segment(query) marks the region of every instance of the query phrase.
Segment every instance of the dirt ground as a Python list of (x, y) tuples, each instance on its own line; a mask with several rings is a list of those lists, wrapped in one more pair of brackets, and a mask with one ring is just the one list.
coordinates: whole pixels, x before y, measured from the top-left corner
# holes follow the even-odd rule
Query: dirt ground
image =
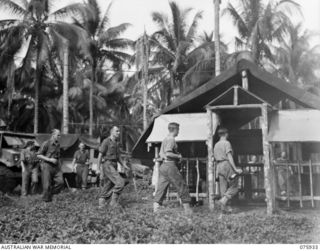
[(182, 209), (177, 203), (170, 202), (162, 212), (157, 215), (152, 214), (152, 199), (150, 189), (139, 189), (137, 193), (133, 187), (128, 186), (121, 197), (121, 203), (124, 209), (114, 209), (106, 208), (102, 210), (98, 210), (98, 188), (92, 188), (85, 191), (79, 191), (73, 192), (65, 190), (60, 194), (55, 196), (52, 203), (45, 203), (41, 201), (40, 195), (29, 197), (22, 199), (17, 196), (0, 196), (0, 243), (320, 243), (320, 215), (319, 210), (283, 210), (272, 216), (267, 216), (265, 207), (244, 207), (238, 208), (238, 212), (230, 215), (222, 215), (218, 211), (209, 212), (205, 206), (194, 207), (194, 214), (190, 220), (183, 216)]

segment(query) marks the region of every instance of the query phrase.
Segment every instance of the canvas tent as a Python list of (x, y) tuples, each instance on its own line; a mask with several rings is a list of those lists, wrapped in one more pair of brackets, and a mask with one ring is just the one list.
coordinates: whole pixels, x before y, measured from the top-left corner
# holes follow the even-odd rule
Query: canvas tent
[(271, 142), (320, 142), (320, 131), (319, 127), (320, 123), (320, 110), (308, 110), (283, 110), (274, 112), (270, 116), (270, 125), (268, 135), (268, 141)]
[[(150, 134), (146, 141), (148, 143), (157, 143), (161, 142), (168, 134), (168, 124), (171, 122), (175, 122), (180, 125), (180, 129), (179, 134), (176, 139), (177, 142), (187, 142), (206, 141), (208, 133), (207, 130), (207, 118), (205, 113), (193, 113), (189, 114), (168, 114), (162, 115), (156, 118), (154, 122), (154, 125)], [(212, 130), (216, 130), (219, 122), (218, 117), (215, 117), (212, 126)]]

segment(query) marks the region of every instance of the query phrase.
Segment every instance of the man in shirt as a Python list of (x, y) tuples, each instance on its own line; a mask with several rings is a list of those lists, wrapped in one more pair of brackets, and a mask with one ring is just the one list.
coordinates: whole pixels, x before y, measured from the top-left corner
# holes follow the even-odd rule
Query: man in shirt
[(169, 123), (168, 128), (169, 132), (168, 136), (164, 139), (161, 145), (160, 152), (160, 157), (163, 161), (159, 169), (159, 177), (157, 189), (155, 194), (154, 203), (154, 212), (157, 213), (165, 197), (168, 188), (171, 183), (176, 189), (181, 200), (183, 204), (184, 210), (187, 215), (191, 215), (192, 211), (190, 207), (190, 201), (191, 201), (188, 188), (181, 175), (179, 171), (177, 166), (177, 162), (181, 161), (182, 156), (178, 152), (177, 145), (175, 141), (175, 137), (177, 137), (179, 133), (179, 123)]
[(232, 211), (226, 207), (228, 201), (238, 193), (238, 180), (237, 175), (241, 174), (242, 170), (237, 168), (234, 163), (232, 146), (228, 140), (228, 132), (226, 128), (222, 128), (217, 131), (220, 139), (214, 146), (214, 158), (217, 164), (217, 171), (219, 178), (219, 184), (220, 188), (221, 198), (218, 202), (218, 205), (223, 212), (228, 213)]
[(22, 196), (26, 196), (28, 195), (28, 191), (30, 180), (31, 177), (31, 194), (35, 194), (38, 182), (38, 174), (39, 176), (38, 167), (38, 161), (35, 150), (34, 142), (32, 141), (28, 141), (24, 150), (22, 150), (20, 160), (21, 158), (22, 176), (22, 187), (21, 194)]
[(89, 153), (90, 152), (85, 149), (85, 145), (81, 142), (79, 145), (79, 150), (75, 151), (74, 158), (72, 163), (73, 169), (76, 173), (76, 182), (77, 188), (85, 190), (87, 187), (87, 183), (89, 168), (89, 160), (90, 158)]
[[(122, 162), (120, 158), (120, 145), (119, 140), (120, 134), (120, 130), (117, 126), (113, 126), (110, 132), (110, 136), (103, 141), (99, 149), (98, 164), (98, 170), (100, 170), (100, 177), (103, 182), (100, 193), (99, 198), (99, 208), (103, 208), (106, 204), (106, 201), (111, 198), (110, 206), (115, 207), (119, 206), (118, 200), (121, 193), (125, 185), (125, 179), (121, 177), (118, 171), (117, 166), (118, 162), (123, 166), (128, 169)], [(101, 166), (102, 159), (104, 159), (104, 162)]]
[(52, 202), (52, 195), (59, 192), (63, 186), (63, 177), (62, 172), (60, 166), (60, 143), (59, 143), (61, 135), (59, 129), (54, 129), (50, 139), (44, 142), (41, 146), (37, 156), (41, 161), (42, 182), (43, 188), (43, 200), (46, 202)]

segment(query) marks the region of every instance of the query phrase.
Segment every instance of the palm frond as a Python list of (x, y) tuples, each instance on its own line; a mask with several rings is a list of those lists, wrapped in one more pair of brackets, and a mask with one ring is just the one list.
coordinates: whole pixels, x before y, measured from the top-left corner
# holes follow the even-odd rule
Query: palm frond
[(202, 10), (201, 12), (197, 12), (193, 19), (192, 23), (187, 34), (186, 39), (189, 41), (193, 40), (196, 33), (196, 31), (198, 27), (199, 19), (201, 19), (203, 15), (203, 14)]
[(129, 25), (130, 26), (132, 25), (128, 23), (123, 23), (117, 26), (111, 27), (102, 33), (99, 38), (99, 42), (102, 44), (106, 43), (108, 41), (112, 40), (116, 38), (128, 29)]
[(23, 7), (11, 0), (0, 0), (0, 8), (7, 10), (14, 14), (17, 14), (23, 16), (27, 14), (27, 10), (23, 8)]
[(98, 35), (102, 33), (110, 23), (110, 19), (109, 14), (110, 16), (110, 10), (112, 6), (112, 3), (114, 2), (110, 2), (103, 16), (101, 21), (100, 22), (97, 33)]
[(85, 11), (83, 4), (77, 3), (73, 3), (75, 4), (71, 4), (57, 10), (50, 14), (50, 16), (56, 19), (58, 18), (60, 19), (72, 16), (73, 18), (76, 14), (77, 15), (81, 13), (84, 13)]

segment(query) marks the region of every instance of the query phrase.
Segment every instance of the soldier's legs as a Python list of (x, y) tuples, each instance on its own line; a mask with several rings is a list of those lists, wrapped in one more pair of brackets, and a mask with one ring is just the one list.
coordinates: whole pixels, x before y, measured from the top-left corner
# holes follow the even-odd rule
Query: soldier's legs
[(30, 180), (31, 173), (30, 170), (26, 169), (23, 173), (22, 171), (22, 179), (21, 194), (22, 196), (26, 196), (28, 193), (29, 184)]
[(112, 189), (114, 185), (107, 177), (104, 177), (104, 180), (103, 185), (100, 190), (99, 198), (101, 198), (105, 199), (105, 200), (110, 198), (112, 194)]
[(229, 180), (227, 189), (225, 193), (224, 192), (224, 196), (228, 198), (228, 200), (232, 199), (238, 192), (239, 191), (238, 186), (238, 178), (236, 178), (230, 181), (231, 180)]
[(167, 174), (164, 170), (160, 170), (162, 169), (162, 165), (159, 170), (159, 175), (156, 190), (154, 198), (154, 202), (160, 204), (158, 205), (162, 205), (162, 203), (166, 195), (169, 184), (169, 180), (167, 176)]
[(224, 177), (226, 176), (219, 175), (219, 185), (221, 198), (223, 197), (226, 192), (228, 187), (228, 183), (226, 178)]
[(191, 200), (188, 188), (176, 165), (174, 164), (172, 164), (168, 169), (168, 177), (170, 182), (176, 189), (181, 200), (183, 204), (190, 203)]
[(62, 189), (64, 185), (63, 176), (63, 174), (61, 170), (55, 170), (53, 174), (53, 183), (54, 181), (52, 188), (52, 194), (56, 194), (60, 192)]
[(38, 188), (39, 176), (39, 170), (38, 166), (34, 168), (33, 168), (31, 172), (31, 194), (35, 194)]
[(84, 165), (82, 175), (82, 189), (86, 189), (87, 188), (87, 184), (89, 169), (87, 165)]
[(52, 171), (53, 171), (51, 166), (45, 163), (42, 163), (41, 167), (42, 183), (43, 189), (43, 193), (42, 197), (45, 202), (48, 202), (52, 200)]
[(83, 166), (84, 165), (77, 164), (76, 171), (76, 187), (79, 189), (81, 189), (82, 180)]

